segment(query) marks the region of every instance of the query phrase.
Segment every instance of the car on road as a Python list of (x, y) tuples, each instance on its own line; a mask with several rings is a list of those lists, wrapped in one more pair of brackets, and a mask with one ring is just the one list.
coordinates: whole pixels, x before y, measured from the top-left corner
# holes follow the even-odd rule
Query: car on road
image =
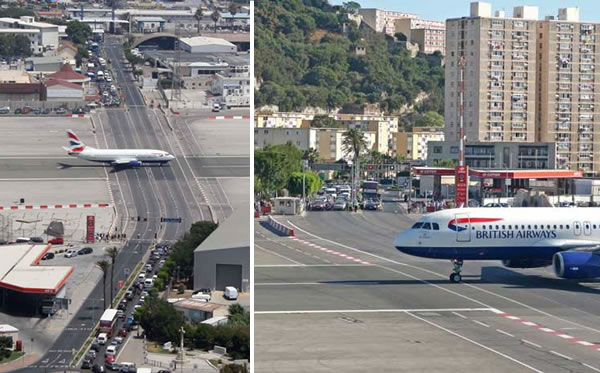
[(119, 364), (117, 363), (114, 355), (110, 355), (105, 357), (105, 367), (110, 370), (118, 370), (119, 368)]
[(71, 258), (77, 256), (78, 254), (78, 252), (77, 251), (73, 249), (68, 249), (64, 256), (67, 258)]
[(55, 254), (51, 252), (48, 252), (42, 256), (41, 260), (49, 260), (54, 258), (55, 256)]
[(123, 341), (123, 337), (119, 336), (115, 336), (114, 339), (114, 341), (118, 343), (118, 344), (122, 344)]
[(94, 364), (92, 368), (92, 372), (97, 373), (105, 373), (105, 369), (103, 365), (95, 364)]
[(323, 211), (327, 209), (327, 205), (328, 205), (326, 201), (322, 199), (320, 199), (313, 201), (313, 202), (310, 209), (316, 211)]
[(347, 202), (343, 199), (339, 198), (341, 199), (336, 200), (333, 206), (333, 210), (345, 210), (347, 206)]
[(92, 342), (92, 343), (90, 347), (90, 351), (93, 351), (98, 352), (100, 350), (100, 346), (98, 342), (96, 341)]
[(92, 360), (86, 359), (82, 362), (81, 369), (91, 369), (92, 365)]
[(81, 248), (78, 252), (77, 251), (78, 255), (83, 255), (90, 254), (94, 251), (93, 250), (91, 247), (83, 247), (85, 248)]
[(133, 292), (130, 288), (125, 294), (126, 299), (128, 300), (132, 300), (134, 296), (134, 290)]
[(221, 109), (221, 105), (217, 103), (214, 103), (212, 107), (212, 112), (219, 112)]
[(107, 345), (105, 352), (105, 356), (115, 356), (117, 352), (117, 346), (112, 344), (108, 346)]
[(58, 237), (48, 240), (48, 243), (56, 245), (60, 245), (64, 244), (64, 240), (63, 237)]
[(120, 372), (123, 373), (136, 373), (137, 371), (135, 363), (126, 362), (122, 362), (121, 364), (120, 362)]
[(377, 200), (373, 199), (369, 199), (364, 203), (363, 208), (366, 210), (377, 210), (381, 208), (381, 202)]
[[(127, 337), (128, 333), (128, 331), (124, 328), (120, 328), (118, 332), (118, 336), (123, 337)], [(127, 321), (128, 323), (129, 321), (129, 317)]]
[(89, 349), (85, 356), (86, 360), (89, 356), (89, 359), (93, 361), (97, 356), (97, 352), (95, 350), (91, 349)]

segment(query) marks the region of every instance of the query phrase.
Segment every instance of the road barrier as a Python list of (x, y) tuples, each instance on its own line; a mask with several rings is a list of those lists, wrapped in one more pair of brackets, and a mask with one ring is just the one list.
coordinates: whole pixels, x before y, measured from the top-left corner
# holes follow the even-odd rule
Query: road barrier
[(294, 229), (288, 227), (280, 223), (274, 219), (270, 216), (268, 216), (267, 222), (273, 229), (282, 234), (288, 236), (292, 237), (295, 236)]

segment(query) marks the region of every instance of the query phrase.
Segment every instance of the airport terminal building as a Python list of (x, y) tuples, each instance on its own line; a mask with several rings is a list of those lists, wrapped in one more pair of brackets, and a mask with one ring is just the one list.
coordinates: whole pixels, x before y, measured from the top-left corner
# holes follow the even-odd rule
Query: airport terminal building
[(249, 240), (250, 234), (250, 212), (245, 209), (238, 209), (228, 218), (203, 242), (194, 250), (194, 290), (208, 288), (212, 290), (224, 290), (226, 286), (232, 286), (244, 292), (250, 292), (250, 244)]
[(52, 246), (48, 244), (14, 244), (2, 246), (3, 259), (0, 263), (0, 309), (4, 312), (15, 314), (32, 315), (40, 315), (42, 303), (54, 302), (64, 298), (65, 292), (65, 283), (74, 270), (73, 266), (60, 266), (40, 265), (41, 258)]

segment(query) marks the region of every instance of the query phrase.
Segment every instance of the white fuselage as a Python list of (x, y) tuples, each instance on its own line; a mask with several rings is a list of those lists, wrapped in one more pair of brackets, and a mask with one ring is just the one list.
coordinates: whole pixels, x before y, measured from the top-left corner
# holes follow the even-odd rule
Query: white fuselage
[(402, 252), (417, 256), (444, 259), (463, 259), (496, 260), (533, 258), (547, 260), (551, 260), (554, 253), (567, 250), (597, 247), (600, 243), (600, 208), (468, 208), (443, 210), (422, 216), (412, 228), (398, 234), (394, 243), (395, 247)]
[(70, 152), (69, 154), (78, 158), (90, 161), (98, 162), (119, 163), (124, 163), (132, 161), (136, 161), (144, 163), (165, 163), (174, 159), (175, 157), (164, 151), (149, 149), (98, 149), (86, 147), (82, 152)]

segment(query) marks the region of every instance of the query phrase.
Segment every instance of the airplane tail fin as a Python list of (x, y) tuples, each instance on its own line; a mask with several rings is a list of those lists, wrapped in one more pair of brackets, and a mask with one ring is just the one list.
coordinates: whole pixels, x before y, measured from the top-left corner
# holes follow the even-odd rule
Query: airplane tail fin
[(86, 146), (78, 137), (72, 130), (68, 130), (67, 135), (69, 139), (69, 145), (67, 149), (67, 147), (63, 147), (67, 152), (72, 153), (78, 153), (83, 151), (86, 147)]

